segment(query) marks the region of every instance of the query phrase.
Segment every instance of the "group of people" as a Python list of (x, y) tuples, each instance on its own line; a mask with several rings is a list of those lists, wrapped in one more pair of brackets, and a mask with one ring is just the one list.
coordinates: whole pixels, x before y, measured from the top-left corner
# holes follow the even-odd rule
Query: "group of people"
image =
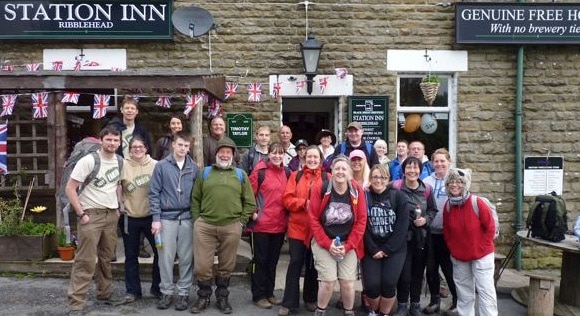
[[(204, 161), (200, 168), (189, 155), (192, 137), (183, 131), (181, 119), (170, 119), (171, 134), (159, 140), (153, 149), (147, 134), (135, 120), (138, 110), (137, 102), (127, 98), (121, 108), (122, 118), (102, 130), (98, 164), (90, 154), (77, 163), (65, 190), (78, 217), (79, 244), (67, 294), (71, 311), (85, 310), (89, 284), (95, 274), (98, 300), (112, 301), (111, 259), (115, 251), (118, 226), (121, 231), (125, 250), (126, 303), (140, 299), (142, 295), (138, 259), (141, 235), (155, 246), (151, 294), (159, 299), (157, 307), (200, 313), (209, 306), (214, 283), (217, 307), (225, 314), (233, 313), (228, 300), (230, 279), (236, 264), (237, 249), (244, 229), (250, 236), (253, 256), (251, 274), (252, 301), (261, 309), (280, 305), (277, 315), (290, 315), (300, 308), (300, 278), (304, 276), (302, 296), (306, 309), (317, 315), (325, 315), (337, 281), (340, 287), (340, 303), (346, 315), (354, 315), (355, 293), (354, 282), (362, 276), (364, 304), (370, 315), (390, 315), (397, 300), (396, 315), (418, 315), (438, 312), (441, 308), (439, 267), (442, 271), (454, 299), (448, 315), (475, 315), (475, 294), (477, 288), (480, 315), (498, 315), (493, 278), (493, 243), (494, 221), (489, 208), (482, 203), (477, 214), (472, 210), (469, 170), (450, 168), (451, 158), (445, 149), (436, 149), (430, 162), (424, 160), (424, 145), (420, 142), (398, 141), (396, 158), (390, 161), (386, 142), (375, 141), (374, 147), (364, 140), (362, 124), (354, 121), (347, 126), (347, 139), (338, 145), (332, 131), (322, 130), (317, 137), (317, 145), (309, 145), (304, 139), (291, 144), (292, 132), (288, 126), (281, 126), (277, 142), (271, 142), (271, 129), (263, 125), (256, 130), (256, 145), (241, 156), (234, 142), (226, 136), (224, 118), (216, 117), (209, 121), (209, 133), (203, 142)], [(282, 299), (274, 295), (276, 271), (281, 249), (287, 241), (290, 258)], [(421, 311), (419, 300), (425, 269), (431, 294), (431, 303)], [(188, 298), (195, 277), (198, 298), (191, 305)], [(97, 165), (99, 169), (96, 178), (86, 184), (87, 177)], [(173, 266), (177, 258), (180, 278), (174, 283)], [(125, 158), (122, 166), (116, 161), (117, 152)], [(432, 170), (423, 177), (426, 167)]]

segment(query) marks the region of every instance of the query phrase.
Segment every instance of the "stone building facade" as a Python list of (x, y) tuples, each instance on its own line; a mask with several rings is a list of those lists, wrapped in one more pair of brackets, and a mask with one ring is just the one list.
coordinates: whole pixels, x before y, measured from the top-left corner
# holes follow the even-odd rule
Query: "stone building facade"
[[(580, 127), (578, 109), (580, 98), (580, 58), (577, 45), (528, 45), (523, 48), (523, 112), (516, 113), (516, 85), (518, 46), (508, 45), (455, 44), (455, 11), (453, 3), (449, 6), (423, 0), (393, 1), (364, 0), (356, 1), (318, 1), (314, 3), (293, 1), (225, 1), (174, 1), (174, 7), (196, 6), (210, 11), (218, 28), (208, 35), (192, 38), (174, 31), (173, 41), (136, 42), (132, 41), (70, 41), (6, 42), (0, 48), (0, 57), (17, 65), (42, 59), (43, 49), (122, 48), (127, 52), (127, 72), (157, 70), (184, 72), (207, 69), (239, 84), (238, 95), (223, 102), (224, 113), (252, 112), (254, 125), (270, 125), (275, 133), (284, 120), (282, 113), (289, 111), (309, 115), (299, 104), (304, 102), (309, 106), (324, 105), (326, 127), (333, 129), (339, 138), (348, 123), (347, 94), (330, 96), (319, 94), (289, 93), (279, 98), (270, 97), (272, 75), (303, 75), (299, 44), (305, 40), (307, 29), (324, 45), (317, 74), (335, 75), (335, 68), (346, 68), (352, 79), (352, 95), (372, 95), (389, 96), (388, 141), (393, 157), (396, 139), (401, 137), (400, 112), (400, 78), (406, 76), (423, 77), (429, 69), (417, 70), (410, 66), (406, 71), (391, 71), (387, 62), (387, 51), (424, 51), (465, 52), (466, 69), (459, 71), (444, 71), (438, 74), (447, 77), (450, 90), (448, 116), (449, 132), (444, 142), (453, 148), (452, 153), (456, 166), (474, 169), (472, 190), (496, 202), (502, 225), (502, 237), (498, 240), (499, 251), (505, 253), (513, 242), (516, 225), (515, 143), (516, 116), (521, 115), (523, 122), (523, 155), (535, 156), (550, 155), (564, 157), (563, 194), (567, 201), (571, 220), (576, 216), (580, 201), (577, 192), (580, 188)], [(523, 256), (523, 267), (543, 267), (559, 264), (559, 253), (525, 246)], [(156, 110), (143, 110), (142, 121), (146, 123), (156, 138), (162, 134)], [(262, 83), (262, 98), (260, 102), (247, 102), (246, 84)], [(525, 220), (531, 198), (526, 196), (522, 212)], [(405, 61), (408, 65), (426, 63), (423, 58)], [(439, 60), (453, 69), (454, 60)]]

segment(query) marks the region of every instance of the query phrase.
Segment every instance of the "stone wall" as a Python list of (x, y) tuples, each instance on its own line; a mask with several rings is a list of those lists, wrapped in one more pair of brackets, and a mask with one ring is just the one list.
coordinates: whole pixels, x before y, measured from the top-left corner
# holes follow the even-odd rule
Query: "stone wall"
[[(308, 6), (309, 27), (324, 46), (318, 73), (332, 74), (335, 67), (347, 67), (355, 80), (355, 94), (390, 95), (391, 99), (390, 128), (396, 126), (395, 118), (396, 74), (386, 71), (386, 50), (394, 49), (468, 50), (469, 71), (459, 74), (458, 103), (457, 165), (474, 169), (473, 191), (485, 195), (497, 203), (504, 235), (499, 241), (501, 251), (505, 253), (513, 241), (515, 213), (515, 141), (514, 136), (515, 118), (517, 46), (459, 45), (454, 43), (454, 7), (444, 8), (431, 2), (415, 0), (397, 1), (362, 0), (340, 3), (324, 0)], [(212, 12), (218, 29), (211, 38), (211, 56), (213, 71), (239, 83), (238, 96), (224, 103), (224, 111), (253, 112), (256, 126), (265, 124), (275, 127), (280, 123), (279, 101), (272, 99), (267, 92), (268, 74), (303, 73), (298, 44), (305, 40), (305, 8), (296, 1), (278, 1), (274, 4), (263, 1), (239, 2), (226, 0), (201, 2), (176, 1), (174, 6), (199, 6)], [(527, 46), (524, 51), (523, 104), (523, 155), (558, 155), (564, 156), (565, 164), (564, 196), (571, 212), (570, 221), (577, 215), (580, 166), (580, 138), (578, 118), (580, 58), (577, 46)], [(17, 64), (40, 60), (43, 48), (126, 48), (128, 52), (128, 67), (132, 70), (159, 69), (181, 71), (210, 68), (208, 36), (192, 39), (176, 32), (173, 42), (76, 44), (70, 43), (11, 44), (0, 47), (1, 56)], [(544, 266), (559, 262), (558, 253), (526, 250), (524, 264), (529, 267)], [(255, 104), (248, 103), (245, 85), (254, 82), (263, 83), (263, 101)], [(522, 215), (525, 220), (531, 198), (527, 198)], [(395, 130), (391, 129), (390, 140), (396, 139)]]

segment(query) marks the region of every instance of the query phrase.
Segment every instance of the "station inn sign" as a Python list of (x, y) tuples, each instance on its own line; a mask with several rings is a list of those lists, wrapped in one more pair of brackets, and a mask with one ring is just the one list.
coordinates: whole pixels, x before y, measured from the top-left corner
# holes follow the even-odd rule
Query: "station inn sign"
[(126, 0), (93, 1), (89, 0), (77, 1), (10, 1), (0, 0), (0, 40), (40, 40), (77, 39), (81, 40), (100, 39), (106, 40), (119, 39), (167, 40), (172, 39), (173, 32), (171, 19), (173, 0)]

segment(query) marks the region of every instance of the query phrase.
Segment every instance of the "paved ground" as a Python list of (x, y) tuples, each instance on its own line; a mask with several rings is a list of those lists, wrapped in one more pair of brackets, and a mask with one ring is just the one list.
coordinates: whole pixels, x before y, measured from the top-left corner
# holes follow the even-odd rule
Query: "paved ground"
[[(38, 316), (61, 315), (67, 315), (66, 291), (69, 279), (63, 278), (47, 278), (15, 273), (0, 278), (0, 315), (34, 315)], [(130, 304), (118, 306), (109, 306), (96, 301), (94, 288), (91, 288), (89, 296), (89, 306), (86, 315), (189, 315), (188, 311), (179, 312), (172, 309), (161, 311), (156, 308), (156, 299), (147, 295), (142, 299)], [(528, 281), (523, 272), (511, 270), (505, 270), (498, 284), (499, 315), (519, 316), (528, 314), (526, 308), (513, 300), (510, 294), (512, 289), (528, 285)], [(277, 314), (278, 307), (269, 310), (259, 309), (252, 303), (248, 276), (239, 273), (232, 281), (230, 300), (234, 310), (233, 315), (249, 315), (256, 316), (267, 315), (272, 316)], [(285, 272), (288, 264), (288, 253), (283, 251), (278, 268), (276, 294), (280, 299), (283, 294)], [(115, 295), (121, 299), (125, 294), (123, 280), (115, 281)], [(215, 300), (212, 296), (212, 305), (201, 315), (222, 315), (214, 305)], [(342, 311), (332, 308), (327, 312), (328, 316), (343, 315)], [(246, 256), (249, 249), (244, 245), (240, 250), (241, 255)], [(427, 293), (422, 298), (422, 306), (427, 305), (429, 298)], [(313, 314), (302, 308), (298, 315), (309, 315)], [(445, 309), (450, 303), (450, 298), (442, 300)], [(144, 282), (143, 288), (147, 290), (151, 284)], [(543, 273), (557, 274), (557, 271), (543, 271)], [(190, 299), (191, 303), (195, 297), (193, 289)], [(150, 260), (142, 260), (143, 264), (147, 264)], [(360, 283), (357, 282), (357, 290), (360, 290)], [(360, 311), (357, 315), (366, 315)], [(121, 255), (118, 260), (123, 260)], [(336, 293), (333, 302), (336, 300)]]

